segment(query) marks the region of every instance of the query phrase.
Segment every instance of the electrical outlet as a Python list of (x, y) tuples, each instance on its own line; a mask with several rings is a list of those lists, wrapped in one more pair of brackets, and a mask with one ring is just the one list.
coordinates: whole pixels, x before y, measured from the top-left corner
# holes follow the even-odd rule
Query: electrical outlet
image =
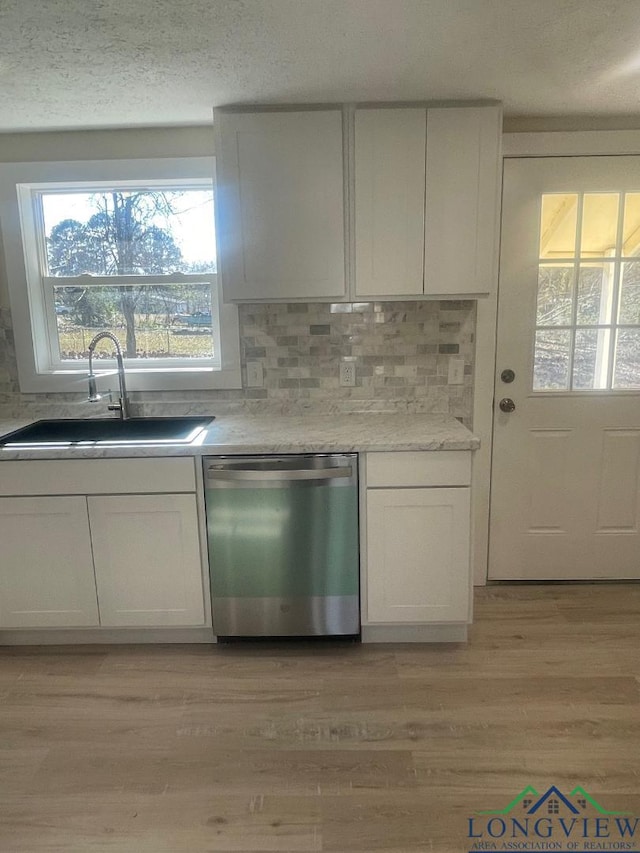
[(448, 366), (448, 384), (453, 385), (459, 385), (464, 383), (464, 360), (460, 358), (450, 358)]
[(247, 362), (247, 387), (252, 388), (262, 388), (264, 384), (263, 366), (261, 362), (255, 361)]
[(356, 383), (356, 369), (355, 362), (351, 361), (342, 361), (340, 364), (340, 386), (347, 387), (353, 387)]

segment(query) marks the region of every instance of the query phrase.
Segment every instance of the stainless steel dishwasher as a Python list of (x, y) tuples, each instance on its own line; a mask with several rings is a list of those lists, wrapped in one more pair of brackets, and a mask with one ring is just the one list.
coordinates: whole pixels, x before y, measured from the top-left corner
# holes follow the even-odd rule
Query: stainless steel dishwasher
[(284, 456), (206, 457), (204, 461), (208, 541), (214, 632), (220, 637), (275, 637), (357, 635), (360, 630), (359, 609), (357, 454), (307, 454)]

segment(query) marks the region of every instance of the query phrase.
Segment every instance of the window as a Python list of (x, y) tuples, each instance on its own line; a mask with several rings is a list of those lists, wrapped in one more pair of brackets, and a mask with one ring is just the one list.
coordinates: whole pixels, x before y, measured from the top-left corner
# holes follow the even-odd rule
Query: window
[(640, 193), (609, 192), (605, 193), (555, 193), (542, 195), (533, 391), (631, 390), (640, 388)]
[[(110, 330), (121, 343), (131, 390), (240, 387), (238, 310), (223, 303), (217, 281), (214, 227), (212, 161), (202, 157), (182, 160), (91, 162), (68, 164), (23, 164), (2, 167), (0, 190), (10, 292), (21, 390), (79, 390), (88, 371), (88, 344), (99, 330)], [(95, 348), (100, 367), (115, 367), (113, 346), (105, 340)]]

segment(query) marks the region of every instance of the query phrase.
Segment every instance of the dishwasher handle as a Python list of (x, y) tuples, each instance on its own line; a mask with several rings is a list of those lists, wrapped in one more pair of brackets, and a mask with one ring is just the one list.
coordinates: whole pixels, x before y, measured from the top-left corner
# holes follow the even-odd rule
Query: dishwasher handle
[(217, 468), (212, 466), (207, 469), (207, 481), (238, 481), (253, 482), (276, 481), (284, 482), (289, 481), (318, 481), (351, 478), (354, 473), (351, 466), (317, 469), (277, 470), (238, 470), (231, 468)]

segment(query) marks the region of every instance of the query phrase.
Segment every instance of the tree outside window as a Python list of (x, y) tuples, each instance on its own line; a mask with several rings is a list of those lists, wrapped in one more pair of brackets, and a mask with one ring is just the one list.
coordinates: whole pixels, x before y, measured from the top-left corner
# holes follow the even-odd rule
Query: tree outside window
[[(53, 286), (60, 355), (62, 360), (85, 357), (88, 342), (97, 328), (109, 328), (121, 341), (127, 358), (205, 358), (213, 355), (211, 287), (206, 277), (216, 272), (212, 193), (204, 190), (115, 189), (102, 192), (42, 193), (48, 278)], [(103, 355), (112, 355), (107, 348)]]

